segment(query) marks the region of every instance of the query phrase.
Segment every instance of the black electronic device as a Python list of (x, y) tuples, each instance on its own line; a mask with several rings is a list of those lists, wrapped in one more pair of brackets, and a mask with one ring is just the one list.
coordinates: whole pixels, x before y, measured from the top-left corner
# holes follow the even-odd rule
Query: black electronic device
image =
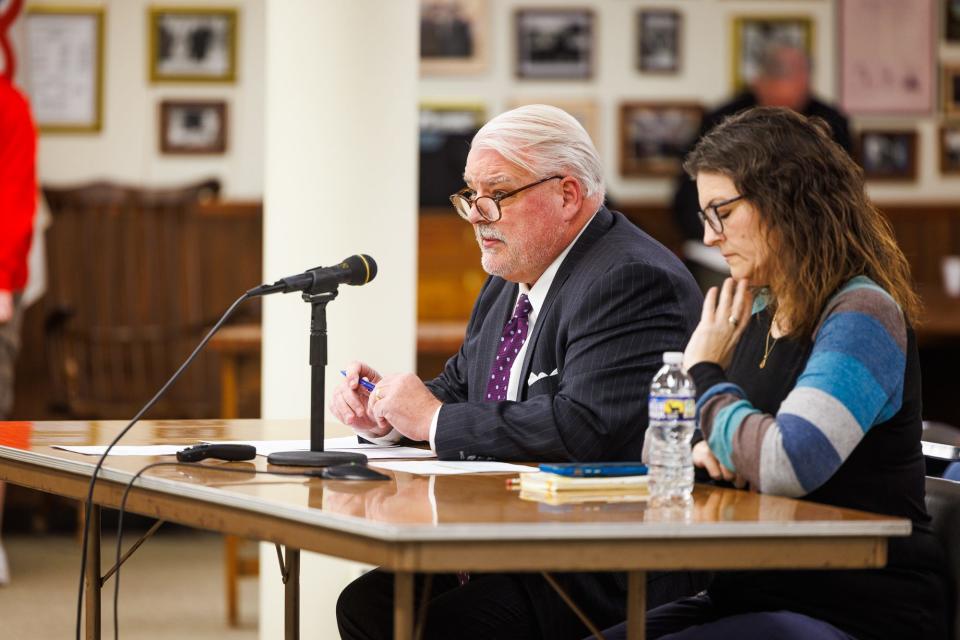
[(321, 477), (328, 480), (370, 480), (377, 481), (390, 480), (390, 477), (376, 471), (365, 465), (359, 464), (349, 463), (325, 467), (321, 473)]
[(209, 458), (230, 461), (241, 461), (254, 459), (256, 455), (256, 449), (253, 445), (237, 444), (202, 444), (191, 446), (177, 452), (176, 457), (179, 462), (197, 462)]

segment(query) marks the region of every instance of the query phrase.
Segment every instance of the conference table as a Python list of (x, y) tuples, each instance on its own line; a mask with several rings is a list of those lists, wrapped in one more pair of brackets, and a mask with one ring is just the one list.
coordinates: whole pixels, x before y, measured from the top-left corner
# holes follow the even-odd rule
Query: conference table
[[(408, 640), (415, 634), (414, 576), (418, 573), (511, 571), (549, 573), (563, 571), (627, 571), (628, 578), (627, 608), (630, 640), (644, 638), (645, 571), (686, 569), (857, 568), (884, 566), (888, 537), (909, 535), (911, 524), (906, 520), (727, 488), (697, 485), (692, 505), (655, 506), (644, 502), (600, 502), (557, 504), (529, 500), (506, 482), (512, 476), (500, 474), (428, 475), (386, 471), (390, 481), (370, 482), (219, 472), (215, 467), (285, 471), (261, 458), (248, 462), (205, 461), (201, 463), (159, 466), (145, 472), (130, 491), (127, 511), (198, 528), (273, 542), (286, 548), (281, 564), (285, 579), (285, 637), (299, 637), (299, 552), (307, 550), (379, 566), (395, 573), (395, 639)], [(56, 449), (54, 445), (107, 445), (123, 426), (122, 421), (0, 423), (0, 434), (20, 434), (0, 440), (0, 480), (84, 501), (96, 457)], [(210, 420), (206, 421), (146, 421), (136, 425), (120, 444), (193, 444), (200, 441), (307, 439), (308, 421)], [(105, 462), (93, 497), (91, 539), (86, 580), (85, 637), (100, 637), (101, 558), (99, 520), (101, 507), (118, 508), (126, 484), (144, 465), (176, 459), (172, 457), (111, 456)], [(342, 435), (345, 428), (341, 426), (327, 435)]]

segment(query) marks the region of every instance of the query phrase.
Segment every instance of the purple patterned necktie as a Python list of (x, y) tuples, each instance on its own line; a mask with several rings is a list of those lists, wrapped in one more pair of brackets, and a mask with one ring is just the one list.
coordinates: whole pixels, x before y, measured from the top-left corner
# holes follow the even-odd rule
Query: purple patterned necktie
[[(520, 294), (513, 315), (504, 327), (500, 341), (498, 353), (493, 363), (488, 381), (486, 400), (492, 402), (506, 400), (509, 383), (511, 368), (517, 357), (527, 337), (529, 325), (528, 319), (532, 306), (526, 294)], [(470, 572), (460, 571), (456, 574), (461, 587), (470, 581)]]
[(528, 319), (532, 306), (526, 294), (520, 294), (513, 315), (504, 327), (497, 356), (493, 363), (488, 381), (486, 401), (502, 401), (506, 399), (510, 378), (511, 368), (527, 337), (529, 324)]

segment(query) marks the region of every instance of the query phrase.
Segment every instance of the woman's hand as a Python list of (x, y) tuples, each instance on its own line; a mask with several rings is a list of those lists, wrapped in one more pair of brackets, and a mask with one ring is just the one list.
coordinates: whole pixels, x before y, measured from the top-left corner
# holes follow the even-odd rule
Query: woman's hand
[(736, 488), (743, 488), (746, 484), (745, 478), (727, 469), (714, 455), (710, 449), (708, 444), (705, 440), (699, 442), (693, 447), (692, 454), (693, 463), (695, 467), (705, 468), (710, 476), (715, 480), (724, 480), (733, 483)]
[(731, 278), (726, 278), (719, 292), (719, 301), (717, 287), (710, 287), (704, 301), (701, 319), (685, 349), (682, 367), (686, 370), (701, 362), (715, 362), (725, 369), (729, 364), (735, 347), (750, 319), (752, 308), (752, 295), (748, 288), (748, 281), (744, 279), (736, 282)]

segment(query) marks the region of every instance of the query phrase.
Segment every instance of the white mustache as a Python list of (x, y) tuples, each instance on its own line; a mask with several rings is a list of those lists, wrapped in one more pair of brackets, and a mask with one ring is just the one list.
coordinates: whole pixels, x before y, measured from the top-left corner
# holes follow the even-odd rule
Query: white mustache
[(499, 230), (488, 227), (480, 226), (475, 226), (475, 233), (478, 240), (485, 239), (489, 239), (501, 241), (505, 241), (505, 238)]

